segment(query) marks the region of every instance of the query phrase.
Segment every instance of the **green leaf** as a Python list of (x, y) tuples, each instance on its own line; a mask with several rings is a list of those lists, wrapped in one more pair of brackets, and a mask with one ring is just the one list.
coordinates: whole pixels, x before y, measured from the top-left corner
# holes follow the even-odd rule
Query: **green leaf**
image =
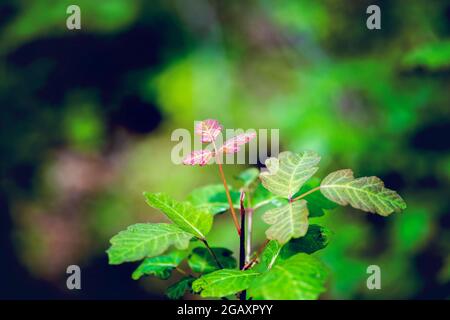
[[(224, 187), (225, 186), (217, 184), (218, 185), (210, 185), (195, 189), (191, 193), (188, 197), (187, 200), (192, 204), (199, 210), (207, 210), (211, 214), (216, 214), (224, 212), (229, 209), (229, 207)], [(230, 193), (234, 206), (239, 207), (239, 199), (240, 193), (234, 190), (230, 190)]]
[(207, 210), (194, 207), (190, 202), (178, 202), (166, 194), (162, 193), (152, 193), (144, 192), (144, 195), (148, 204), (153, 207), (159, 209), (173, 222), (183, 230), (190, 233), (200, 239), (205, 239), (206, 235), (212, 227), (213, 217)]
[(244, 187), (248, 187), (250, 185), (255, 181), (256, 181), (259, 175), (259, 170), (256, 168), (249, 168), (240, 173), (237, 177), (237, 179), (243, 182)]
[(199, 188), (193, 190), (188, 197), (187, 200), (194, 205), (197, 209), (204, 209), (208, 210), (211, 214), (215, 214), (226, 211), (228, 208), (228, 202), (218, 201), (214, 201), (212, 198), (217, 194), (225, 191), (223, 185), (216, 184), (218, 185), (209, 185)]
[(310, 218), (319, 217), (323, 216), (325, 213), (324, 209), (321, 208), (309, 202), (307, 202), (307, 206)]
[(406, 54), (403, 60), (403, 65), (407, 67), (424, 67), (429, 70), (434, 71), (441, 69), (450, 68), (450, 43), (449, 39), (444, 41), (439, 41), (425, 44), (418, 47)]
[(111, 246), (107, 251), (110, 264), (120, 264), (124, 262), (128, 262), (140, 260), (146, 257), (150, 257), (160, 255), (172, 245), (178, 249), (182, 250), (187, 248), (192, 235), (182, 230), (174, 225), (162, 223), (156, 224), (150, 224), (140, 223), (128, 227), (126, 230), (120, 232), (110, 239)]
[(282, 262), (276, 264), (267, 272), (258, 277), (252, 282), (248, 291), (249, 295), (255, 299), (280, 300), (310, 300), (317, 299), (320, 293), (325, 291), (325, 284), (329, 273), (323, 263), (318, 260), (314, 257), (304, 253), (299, 253)]
[[(188, 258), (188, 263), (192, 271), (200, 273), (208, 273), (219, 269), (219, 267), (209, 251), (206, 248), (198, 247), (193, 250), (191, 255)], [(223, 267), (230, 269), (236, 268), (237, 264), (235, 258), (231, 256), (234, 253), (230, 250), (225, 248), (212, 248), (212, 250)]]
[(137, 268), (132, 275), (132, 279), (137, 280), (141, 277), (145, 275), (152, 275), (162, 279), (166, 279), (169, 278), (174, 268), (178, 266), (187, 255), (187, 251), (174, 251), (167, 254), (150, 258), (146, 258)]
[(329, 229), (318, 225), (313, 224), (309, 226), (308, 231), (305, 236), (297, 239), (292, 239), (282, 247), (280, 254), (281, 259), (286, 259), (300, 252), (311, 254), (326, 247), (328, 244), (332, 233)]
[(260, 274), (251, 270), (244, 271), (233, 269), (222, 269), (203, 276), (193, 282), (192, 287), (194, 292), (200, 292), (202, 297), (222, 297), (237, 293), (247, 289), (255, 278)]
[(311, 151), (307, 151), (297, 154), (290, 152), (283, 152), (279, 154), (278, 158), (268, 158), (265, 163), (268, 171), (260, 173), (260, 177), (264, 186), (264, 187), (276, 195), (290, 199), (294, 194), (298, 192), (300, 188), (319, 168), (315, 166), (320, 162), (320, 157), (317, 153)]
[(320, 189), (324, 196), (337, 203), (344, 206), (349, 204), (353, 207), (365, 211), (379, 214), (383, 216), (387, 216), (395, 211), (399, 211), (406, 208), (406, 203), (395, 191), (385, 188), (383, 183), (379, 178), (374, 176), (370, 177), (354, 178), (352, 170), (348, 169), (344, 169), (329, 174), (321, 183)]
[(306, 234), (308, 227), (308, 211), (305, 200), (301, 200), (292, 202), (278, 208), (273, 208), (264, 213), (263, 220), (272, 226), (266, 230), (267, 239), (276, 240), (282, 244), (286, 243), (292, 238), (296, 238), (304, 236)]
[(169, 299), (176, 300), (181, 299), (187, 291), (190, 291), (192, 287), (192, 284), (195, 279), (195, 278), (190, 276), (188, 277), (182, 278), (181, 280), (175, 283), (167, 288), (166, 294)]
[(254, 270), (261, 272), (269, 271), (275, 264), (285, 260), (294, 255), (301, 252), (311, 254), (327, 246), (332, 232), (327, 228), (313, 224), (308, 227), (308, 230), (305, 236), (300, 238), (292, 239), (282, 246), (277, 240), (270, 240), (261, 254), (260, 261), (256, 266)]
[(270, 240), (261, 254), (260, 259), (261, 261), (256, 265), (255, 270), (260, 272), (264, 272), (270, 270), (277, 260), (280, 254), (282, 247), (276, 240)]
[(277, 196), (267, 190), (267, 188), (266, 190), (262, 184), (258, 184), (255, 189), (252, 196), (252, 205), (254, 208), (258, 208), (270, 204), (274, 206), (279, 207), (287, 203), (287, 200), (278, 196)]

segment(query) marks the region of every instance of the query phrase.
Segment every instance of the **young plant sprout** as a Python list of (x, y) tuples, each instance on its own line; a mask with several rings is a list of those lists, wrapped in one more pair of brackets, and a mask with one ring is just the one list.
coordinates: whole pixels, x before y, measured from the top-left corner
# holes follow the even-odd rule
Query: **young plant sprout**
[[(385, 187), (383, 182), (377, 177), (367, 177), (355, 178), (351, 169), (339, 170), (331, 173), (321, 180), (315, 176), (321, 157), (313, 151), (293, 152), (282, 152), (275, 158), (268, 158), (265, 163), (267, 170), (260, 173), (256, 168), (247, 169), (239, 175), (240, 185), (238, 189), (232, 188), (227, 182), (220, 159), (222, 155), (238, 152), (240, 148), (255, 137), (255, 133), (244, 133), (227, 140), (220, 146), (216, 145), (216, 140), (222, 129), (218, 121), (210, 119), (197, 124), (195, 131), (203, 143), (212, 144), (212, 149), (196, 150), (184, 159), (183, 164), (204, 166), (212, 161), (218, 165), (222, 185), (212, 185), (193, 190), (184, 202), (180, 202), (163, 193), (143, 193), (148, 205), (163, 212), (173, 223), (138, 223), (117, 234), (110, 241), (112, 246), (107, 250), (110, 265), (143, 260), (131, 276), (134, 280), (146, 275), (168, 280), (175, 269), (183, 278), (167, 288), (167, 296), (171, 299), (180, 299), (188, 292), (207, 298), (272, 299), (318, 299), (320, 294), (325, 291), (329, 270), (313, 253), (328, 246), (331, 230), (312, 221), (338, 205), (347, 206), (384, 216), (406, 209), (406, 204), (396, 192)], [(206, 239), (211, 229), (214, 216), (229, 210), (239, 237), (239, 265), (230, 249), (211, 246)], [(265, 235), (266, 239), (260, 247), (253, 251), (252, 240), (252, 220), (260, 217), (268, 226)], [(240, 222), (236, 214), (235, 207), (240, 209)]]
[(241, 232), (238, 220), (234, 210), (228, 186), (223, 170), (222, 164), (220, 160), (219, 156), (223, 154), (230, 154), (238, 152), (241, 146), (247, 143), (251, 140), (256, 137), (256, 133), (248, 133), (240, 134), (228, 140), (219, 148), (216, 145), (215, 141), (218, 135), (221, 133), (222, 127), (217, 120), (208, 119), (210, 120), (201, 121), (197, 124), (194, 132), (199, 135), (202, 143), (212, 143), (213, 147), (213, 151), (207, 150), (203, 150), (193, 151), (189, 156), (184, 159), (183, 163), (187, 165), (198, 165), (202, 166), (206, 164), (215, 156), (219, 169), (220, 177), (224, 186), (230, 210), (238, 235), (240, 235)]

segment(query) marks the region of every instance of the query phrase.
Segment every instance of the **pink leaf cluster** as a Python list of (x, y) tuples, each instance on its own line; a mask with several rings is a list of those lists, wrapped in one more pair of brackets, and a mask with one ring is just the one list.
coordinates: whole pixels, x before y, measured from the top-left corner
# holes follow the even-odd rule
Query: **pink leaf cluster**
[(212, 151), (208, 150), (198, 150), (194, 151), (183, 160), (183, 164), (188, 165), (198, 165), (203, 166), (207, 164), (213, 156), (214, 154)]
[(198, 123), (195, 128), (195, 133), (201, 137), (201, 141), (202, 143), (215, 141), (217, 137), (220, 133), (222, 129), (222, 127), (217, 120), (209, 119), (208, 119)]
[(256, 137), (256, 133), (254, 132), (250, 132), (252, 133), (246, 133), (240, 134), (227, 140), (221, 147), (219, 152), (223, 152), (228, 154), (235, 153), (239, 151), (241, 146), (247, 143)]
[[(203, 166), (207, 164), (216, 153), (219, 154), (223, 153), (230, 154), (238, 152), (241, 146), (247, 143), (256, 137), (255, 131), (250, 133), (243, 133), (229, 139), (221, 146), (219, 150), (198, 150), (194, 151), (183, 160), (183, 164), (188, 165), (198, 165)], [(198, 123), (195, 128), (195, 133), (201, 137), (201, 141), (202, 143), (215, 141), (222, 130), (222, 127), (217, 120), (212, 119), (208, 119)]]

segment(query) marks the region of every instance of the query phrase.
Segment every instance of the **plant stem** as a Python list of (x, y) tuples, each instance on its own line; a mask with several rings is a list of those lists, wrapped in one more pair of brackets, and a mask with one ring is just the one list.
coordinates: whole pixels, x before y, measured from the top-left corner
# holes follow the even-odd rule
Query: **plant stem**
[(182, 269), (178, 267), (174, 268), (180, 273), (183, 275), (186, 275), (184, 276), (188, 275), (187, 272)]
[(249, 261), (250, 262), (246, 263), (243, 269), (246, 270), (252, 266), (258, 259), (262, 252), (265, 248), (269, 242), (269, 241), (267, 238), (264, 243), (261, 246), (256, 253), (254, 258)]
[(290, 200), (290, 202), (293, 202), (303, 198), (312, 193), (316, 191), (320, 190), (320, 186), (316, 187), (306, 192), (295, 198)]
[(262, 245), (260, 247), (257, 252), (258, 257), (259, 256), (265, 248), (269, 242), (271, 240), (267, 239), (266, 239)]
[(245, 261), (246, 263), (250, 261), (250, 257), (252, 250), (252, 230), (253, 212), (253, 208), (248, 208), (246, 213), (247, 218), (246, 245), (246, 256)]
[(239, 236), (241, 233), (241, 232), (237, 218), (233, 205), (229, 190), (223, 170), (222, 165), (220, 162), (218, 163), (220, 175), (225, 189), (228, 202), (234, 223)]
[(252, 241), (252, 228), (253, 214), (254, 210), (252, 206), (251, 192), (250, 192), (248, 188), (245, 189), (247, 200), (248, 207), (246, 211), (246, 220), (247, 218), (246, 227), (246, 252), (245, 263), (249, 262), (252, 249), (251, 245)]
[[(242, 270), (244, 269), (246, 259), (245, 240), (245, 209), (244, 204), (245, 192), (241, 191), (240, 200), (240, 208), (241, 222), (240, 231), (241, 229), (240, 236), (240, 244), (239, 265), (239, 269)], [(246, 300), (246, 290), (245, 290), (240, 293), (239, 298), (241, 300)]]
[(215, 261), (217, 265), (220, 269), (223, 269), (223, 267), (219, 260), (218, 259), (214, 252), (211, 248), (206, 240), (207, 239), (198, 239), (202, 242), (203, 242), (209, 252)]

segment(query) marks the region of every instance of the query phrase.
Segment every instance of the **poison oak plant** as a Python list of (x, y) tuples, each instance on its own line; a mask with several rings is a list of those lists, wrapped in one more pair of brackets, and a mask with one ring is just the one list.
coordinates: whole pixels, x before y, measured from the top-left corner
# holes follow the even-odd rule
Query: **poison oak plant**
[[(254, 138), (255, 134), (241, 134), (224, 142), (222, 146), (216, 146), (216, 139), (223, 129), (216, 120), (204, 120), (197, 125), (195, 131), (200, 137), (202, 142), (212, 144), (212, 150), (200, 150), (192, 152), (183, 162), (187, 165), (205, 165), (212, 162), (217, 164), (222, 185), (212, 185), (193, 190), (184, 202), (175, 200), (165, 193), (143, 193), (148, 205), (163, 212), (173, 223), (137, 223), (120, 232), (111, 239), (111, 247), (107, 250), (110, 265), (143, 260), (132, 275), (133, 280), (145, 276), (152, 276), (167, 280), (175, 269), (182, 274), (183, 278), (167, 288), (167, 296), (172, 299), (180, 299), (188, 291), (206, 298), (238, 297), (242, 299), (317, 299), (325, 289), (328, 274), (327, 267), (312, 254), (327, 246), (331, 232), (319, 224), (310, 224), (309, 220), (319, 216), (339, 205), (349, 205), (357, 209), (386, 216), (406, 208), (405, 201), (394, 191), (386, 188), (378, 177), (355, 178), (351, 169), (338, 170), (327, 175), (322, 181), (313, 175), (318, 171), (319, 155), (311, 151), (297, 153), (283, 152), (276, 158), (269, 158), (266, 162), (267, 171), (260, 172), (253, 167), (239, 174), (240, 185), (238, 189), (230, 187), (225, 178), (220, 158), (223, 154), (238, 152), (240, 147)], [(230, 249), (210, 246), (207, 239), (213, 223), (214, 215), (230, 211), (237, 233), (236, 239), (239, 243), (238, 264)], [(252, 222), (254, 216), (269, 224), (265, 234), (267, 238), (263, 245), (255, 250), (252, 244)], [(239, 220), (236, 211), (240, 213)]]

